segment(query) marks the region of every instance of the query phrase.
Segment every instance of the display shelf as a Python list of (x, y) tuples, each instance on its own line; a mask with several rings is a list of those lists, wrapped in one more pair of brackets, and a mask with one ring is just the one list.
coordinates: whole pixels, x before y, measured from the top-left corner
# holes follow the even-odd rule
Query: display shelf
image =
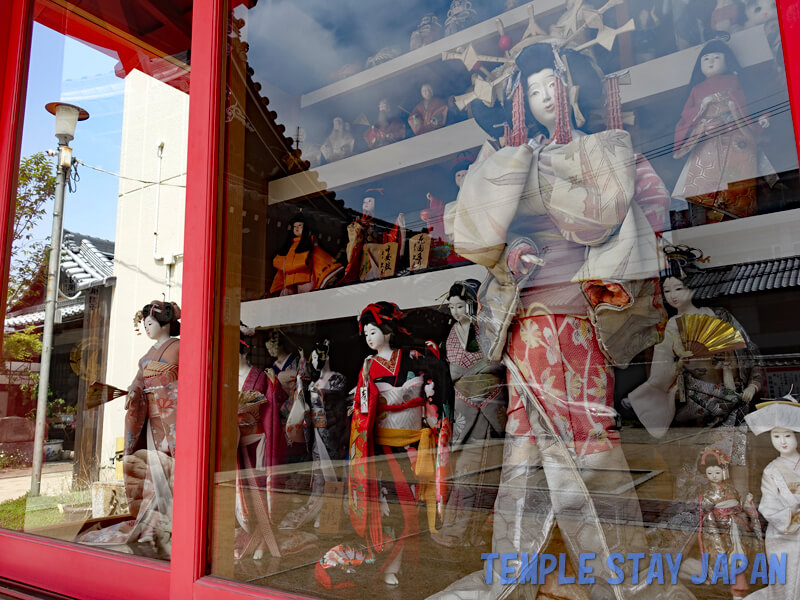
[[(651, 97), (679, 89), (689, 84), (693, 67), (702, 46), (695, 46), (628, 68), (631, 80), (630, 85), (620, 85), (620, 98), (623, 105), (639, 104)], [(735, 33), (731, 37), (729, 45), (739, 59), (741, 68), (749, 68), (773, 60), (773, 56), (763, 26), (757, 26)]]
[(367, 304), (383, 300), (393, 301), (404, 310), (437, 305), (442, 294), (447, 291), (453, 282), (470, 278), (481, 280), (485, 277), (486, 269), (479, 265), (469, 265), (386, 279), (376, 280), (343, 287), (336, 287), (303, 294), (243, 302), (241, 306), (241, 320), (253, 327), (272, 327), (350, 317), (356, 317)]
[(454, 156), (460, 152), (478, 147), (484, 143), (489, 136), (471, 119), (433, 131), (343, 159), (311, 170), (298, 173), (272, 181), (269, 185), (269, 204), (274, 204), (328, 190), (337, 190), (370, 181), (380, 177), (394, 175), (413, 168), (419, 168)]
[[(477, 43), (497, 35), (495, 19), (500, 18), (505, 28), (509, 28), (525, 23), (528, 18), (528, 9), (526, 4), (486, 20), (480, 23), (412, 51), (407, 52), (395, 58), (308, 93), (301, 96), (300, 107), (304, 109), (344, 94), (356, 91), (432, 62), (441, 60), (441, 53), (454, 50), (472, 43)], [(534, 11), (537, 19), (565, 6), (565, 0), (534, 0)]]
[(705, 267), (717, 267), (800, 255), (800, 208), (783, 211), (665, 232), (664, 237), (668, 242), (675, 244), (685, 244), (691, 247), (701, 248), (709, 260)]

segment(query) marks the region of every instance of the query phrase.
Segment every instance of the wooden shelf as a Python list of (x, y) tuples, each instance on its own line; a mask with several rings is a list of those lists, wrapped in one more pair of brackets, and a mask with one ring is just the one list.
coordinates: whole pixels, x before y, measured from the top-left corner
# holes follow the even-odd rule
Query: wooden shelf
[[(692, 70), (701, 47), (697, 46), (630, 67), (631, 85), (620, 85), (620, 95), (622, 104), (640, 103), (654, 96), (675, 90), (688, 85), (690, 81)], [(732, 34), (729, 44), (739, 60), (742, 68), (752, 67), (773, 60), (773, 56), (763, 26), (757, 26)]]
[(445, 160), (461, 152), (481, 146), (489, 136), (471, 119), (363, 153), (359, 154), (313, 169), (278, 179), (269, 184), (269, 204), (274, 204), (328, 190), (337, 190), (370, 181), (383, 176), (395, 175), (407, 170), (420, 168), (432, 163)]
[[(383, 81), (413, 69), (434, 61), (440, 61), (443, 52), (451, 51), (471, 43), (477, 43), (498, 34), (494, 18), (501, 18), (504, 27), (508, 28), (527, 22), (528, 14), (526, 4), (486, 20), (480, 23), (390, 60), (308, 93), (301, 96), (300, 108), (304, 109), (344, 94), (352, 92)], [(534, 9), (537, 19), (563, 7), (566, 0), (534, 0)]]
[(241, 306), (241, 320), (253, 327), (271, 327), (357, 316), (367, 304), (383, 300), (393, 301), (404, 310), (438, 305), (441, 296), (453, 282), (469, 278), (483, 280), (486, 273), (485, 267), (471, 264), (464, 266), (381, 280), (376, 280), (348, 286), (325, 289), (303, 294), (243, 302)]

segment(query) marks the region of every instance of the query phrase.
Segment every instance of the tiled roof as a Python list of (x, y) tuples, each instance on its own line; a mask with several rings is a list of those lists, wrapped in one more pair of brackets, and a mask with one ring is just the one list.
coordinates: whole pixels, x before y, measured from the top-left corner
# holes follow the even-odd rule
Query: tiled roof
[(62, 275), (61, 284), (63, 291), (68, 295), (73, 295), (77, 292), (100, 285), (113, 285), (113, 254), (99, 250), (93, 239), (69, 232), (65, 232), (62, 248), (61, 271)]
[(708, 299), (720, 297), (761, 291), (796, 287), (800, 286), (800, 256), (797, 256), (707, 269), (688, 275), (687, 286), (695, 291), (695, 299)]
[[(28, 311), (21, 311), (15, 315), (13, 314), (5, 319), (5, 330), (14, 329), (21, 329), (33, 325), (39, 325), (43, 323), (45, 318), (45, 313), (40, 304), (39, 310)], [(60, 312), (60, 320), (68, 320), (79, 315), (82, 315), (84, 311), (84, 300), (82, 297), (77, 301), (60, 302), (56, 310)]]

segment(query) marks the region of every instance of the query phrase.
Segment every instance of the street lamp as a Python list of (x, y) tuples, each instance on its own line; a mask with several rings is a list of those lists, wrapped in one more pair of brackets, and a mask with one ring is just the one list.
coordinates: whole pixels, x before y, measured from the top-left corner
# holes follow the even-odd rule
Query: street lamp
[(43, 458), (50, 369), (53, 346), (53, 335), (57, 298), (65, 189), (72, 163), (72, 150), (68, 143), (73, 140), (77, 122), (90, 118), (88, 112), (77, 106), (65, 103), (54, 102), (46, 105), (45, 109), (56, 117), (55, 135), (59, 141), (57, 172), (49, 262), (46, 286), (45, 313), (38, 390), (30, 496), (38, 496), (40, 492), (41, 477)]

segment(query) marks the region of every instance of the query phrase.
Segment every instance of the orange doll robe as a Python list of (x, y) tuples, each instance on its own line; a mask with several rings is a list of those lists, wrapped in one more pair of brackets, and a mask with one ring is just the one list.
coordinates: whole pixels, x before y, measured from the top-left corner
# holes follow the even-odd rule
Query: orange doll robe
[(276, 255), (272, 262), (276, 272), (270, 288), (270, 295), (287, 295), (305, 292), (330, 286), (343, 268), (336, 260), (313, 241), (311, 250), (303, 252), (295, 252), (301, 239), (298, 235), (293, 240), (289, 250), (286, 255)]

